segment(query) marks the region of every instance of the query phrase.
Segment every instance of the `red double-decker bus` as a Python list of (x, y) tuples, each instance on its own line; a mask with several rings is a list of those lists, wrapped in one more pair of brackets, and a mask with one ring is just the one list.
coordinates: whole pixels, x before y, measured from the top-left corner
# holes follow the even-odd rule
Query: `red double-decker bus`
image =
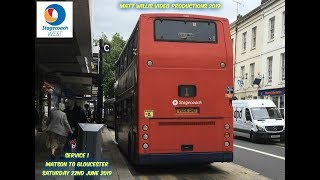
[(116, 109), (115, 138), (120, 148), (133, 163), (145, 165), (150, 164), (195, 163), (228, 162), (233, 161), (233, 119), (231, 99), (233, 92), (233, 63), (231, 39), (228, 20), (224, 18), (186, 14), (141, 14), (137, 23), (125, 47), (116, 63), (115, 104)]

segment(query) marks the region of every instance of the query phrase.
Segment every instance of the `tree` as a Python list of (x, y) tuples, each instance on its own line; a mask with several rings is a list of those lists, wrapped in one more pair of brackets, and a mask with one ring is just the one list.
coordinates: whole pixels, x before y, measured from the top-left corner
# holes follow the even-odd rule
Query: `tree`
[[(116, 62), (126, 43), (126, 42), (123, 38), (119, 33), (115, 33), (112, 37), (111, 41), (109, 41), (107, 37), (103, 32), (100, 38), (106, 43), (110, 43), (111, 47), (110, 53), (106, 54), (105, 52), (103, 55), (103, 72), (104, 76), (103, 81), (103, 87), (104, 97), (107, 99), (114, 97), (114, 93), (115, 73), (115, 62)], [(93, 41), (95, 45), (99, 45), (99, 39), (94, 39)]]

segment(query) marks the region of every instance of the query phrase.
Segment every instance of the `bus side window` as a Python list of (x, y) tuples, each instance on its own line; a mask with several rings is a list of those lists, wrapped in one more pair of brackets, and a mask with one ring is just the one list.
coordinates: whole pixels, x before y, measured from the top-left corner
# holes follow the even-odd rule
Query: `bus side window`
[(252, 121), (249, 109), (247, 107), (245, 111), (246, 120), (248, 121)]
[(117, 117), (115, 118), (120, 119), (121, 119), (122, 113), (122, 107), (121, 106), (122, 102), (118, 102), (117, 105)]
[(110, 111), (110, 115), (113, 116), (114, 116), (114, 105), (112, 104), (109, 106), (111, 107)]
[(127, 49), (129, 48), (125, 48), (124, 53), (124, 59), (123, 66), (124, 64), (123, 68), (124, 66), (124, 72), (125, 70), (128, 66), (128, 56)]
[(133, 54), (133, 39), (131, 38), (128, 44), (128, 55), (127, 53), (128, 59), (128, 65), (130, 65), (130, 63), (131, 63), (133, 59), (132, 60)]

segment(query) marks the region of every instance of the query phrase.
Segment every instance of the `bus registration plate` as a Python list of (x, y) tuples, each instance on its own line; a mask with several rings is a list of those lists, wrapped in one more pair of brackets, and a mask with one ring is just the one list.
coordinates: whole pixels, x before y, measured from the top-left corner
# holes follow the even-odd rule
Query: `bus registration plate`
[(194, 113), (198, 113), (198, 108), (176, 108), (176, 113), (181, 114), (190, 113), (190, 114)]

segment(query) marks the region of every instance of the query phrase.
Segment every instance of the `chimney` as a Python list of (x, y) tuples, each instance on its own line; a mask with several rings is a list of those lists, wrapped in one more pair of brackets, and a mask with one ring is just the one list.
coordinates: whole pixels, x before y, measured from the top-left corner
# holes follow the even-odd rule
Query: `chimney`
[(241, 18), (242, 17), (244, 17), (242, 15), (238, 14), (237, 19), (237, 20)]
[(261, 0), (261, 4), (263, 4), (269, 0)]

